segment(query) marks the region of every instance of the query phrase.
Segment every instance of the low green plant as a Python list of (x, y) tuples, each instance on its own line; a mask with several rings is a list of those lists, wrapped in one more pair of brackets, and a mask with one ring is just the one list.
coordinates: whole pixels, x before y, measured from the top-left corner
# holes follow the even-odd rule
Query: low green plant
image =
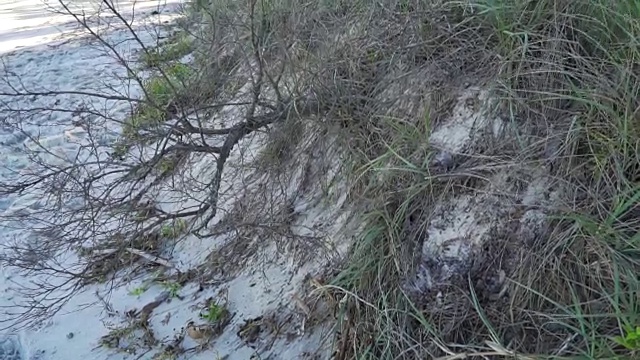
[(141, 57), (141, 61), (148, 67), (157, 67), (164, 63), (174, 61), (179, 59), (193, 51), (194, 45), (193, 39), (184, 34), (179, 34), (164, 44), (143, 54)]
[(228, 314), (228, 310), (225, 307), (215, 303), (216, 302), (211, 302), (208, 307), (206, 311), (200, 314), (200, 317), (204, 320), (208, 321), (210, 323), (216, 323), (225, 319)]
[(148, 286), (144, 285), (142, 286), (140, 286), (133, 289), (129, 292), (130, 295), (138, 297), (145, 293), (148, 289)]
[(154, 103), (159, 107), (165, 107), (175, 95), (176, 92), (182, 90), (185, 82), (190, 78), (194, 71), (189, 66), (180, 63), (176, 63), (164, 68), (164, 75), (161, 74), (150, 78), (145, 82), (144, 86), (148, 96), (148, 100)]
[(175, 63), (165, 69), (167, 76), (174, 80), (181, 82), (187, 81), (191, 77), (193, 73), (193, 69), (189, 66), (185, 64), (179, 63)]
[(170, 101), (174, 92), (175, 92), (171, 85), (178, 85), (176, 84), (170, 84), (171, 79), (170, 77), (168, 82), (167, 79), (162, 76), (156, 76), (147, 80), (145, 84), (145, 88), (147, 92), (149, 101), (154, 102), (157, 106), (161, 107), (166, 104)]
[[(119, 141), (114, 144), (113, 149), (111, 156), (116, 159), (123, 160), (127, 154), (129, 150), (129, 145), (127, 144), (123, 141)], [(123, 135), (124, 133), (124, 128), (123, 130)]]
[(141, 104), (137, 112), (124, 124), (122, 132), (124, 138), (132, 140), (140, 138), (139, 130), (152, 128), (159, 125), (166, 120), (164, 112), (157, 108), (147, 104)]
[(171, 158), (162, 158), (158, 163), (158, 170), (162, 173), (169, 172), (174, 171), (177, 165), (177, 161), (175, 159)]
[(178, 359), (178, 355), (168, 350), (165, 350), (160, 353), (155, 355), (153, 358), (153, 360), (176, 360)]
[(614, 341), (620, 345), (624, 346), (627, 350), (640, 351), (640, 326), (636, 326), (635, 329), (632, 326), (626, 325), (624, 331), (623, 336), (618, 336), (614, 338)]
[(160, 284), (164, 289), (168, 291), (171, 298), (175, 298), (179, 296), (179, 293), (181, 289), (181, 285), (178, 283), (170, 281), (162, 281)]
[(172, 239), (176, 238), (181, 234), (185, 232), (187, 228), (187, 222), (182, 219), (177, 219), (171, 224), (166, 224), (162, 226), (161, 231), (161, 236), (167, 238)]
[(192, 37), (182, 34), (177, 37), (177, 39), (174, 43), (170, 43), (165, 49), (164, 54), (166, 59), (170, 60), (177, 60), (188, 54), (192, 52), (194, 48), (194, 41)]
[(124, 138), (128, 140), (138, 140), (141, 138), (140, 131), (146, 129), (152, 129), (161, 125), (166, 119), (166, 113), (165, 109), (171, 101), (179, 92), (184, 90), (185, 84), (192, 75), (193, 71), (188, 65), (177, 63), (166, 67), (164, 70), (164, 75), (160, 74), (147, 79), (144, 83), (144, 88), (147, 95), (147, 101), (140, 104), (133, 115), (124, 123), (122, 133)]

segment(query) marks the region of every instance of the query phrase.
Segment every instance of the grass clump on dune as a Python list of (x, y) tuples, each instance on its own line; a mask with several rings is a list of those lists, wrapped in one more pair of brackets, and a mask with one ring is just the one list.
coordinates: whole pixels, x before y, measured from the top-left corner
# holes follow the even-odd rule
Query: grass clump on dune
[(178, 60), (192, 52), (194, 49), (194, 40), (183, 33), (179, 33), (160, 46), (142, 54), (141, 61), (146, 67), (154, 68), (170, 62)]
[[(353, 247), (350, 260), (331, 286), (347, 296), (340, 309), (348, 319), (338, 324), (344, 358), (374, 359), (490, 357), (555, 358), (635, 358), (638, 354), (635, 328), (640, 325), (639, 289), (639, 236), (640, 122), (639, 78), (640, 1), (498, 1), (388, 1), (378, 2), (326, 3), (305, 7), (291, 7), (308, 17), (322, 19), (336, 28), (346, 22), (357, 36), (343, 40), (351, 48), (322, 64), (336, 67), (326, 87), (338, 85), (342, 74), (347, 80), (331, 91), (316, 93), (332, 98), (333, 118), (339, 118), (354, 152), (360, 193), (375, 210), (368, 213), (365, 229)], [(491, 239), (491, 246), (500, 252), (492, 262), (506, 256), (518, 263), (507, 272), (508, 301), (489, 301), (480, 296), (470, 279), (477, 274), (461, 274), (459, 280), (441, 288), (439, 295), (425, 294), (420, 304), (401, 285), (412, 270), (428, 220), (407, 227), (410, 219), (429, 219), (419, 216), (458, 188), (433, 179), (426, 165), (433, 156), (428, 149), (429, 130), (437, 121), (427, 124), (418, 116), (383, 121), (386, 109), (371, 100), (406, 77), (434, 73), (437, 67), (449, 71), (439, 85), (476, 78), (493, 84), (492, 93), (498, 104), (492, 109), (517, 130), (509, 142), (509, 153), (482, 154), (486, 163), (510, 156), (510, 163), (552, 161), (551, 179), (563, 187), (560, 203), (549, 215), (548, 229), (526, 245), (510, 239)], [(320, 58), (336, 48), (344, 28), (310, 42)], [(328, 26), (308, 29), (305, 34), (324, 33)], [(395, 70), (404, 72), (391, 80), (384, 77)], [(538, 136), (538, 141), (523, 141), (524, 137)]]
[[(539, 123), (548, 122), (557, 129), (551, 135), (563, 139), (558, 158), (556, 176), (568, 183), (565, 210), (559, 211), (553, 230), (537, 239), (535, 251), (525, 257), (512, 279), (514, 286), (512, 311), (519, 316), (511, 320), (545, 335), (538, 338), (547, 342), (526, 346), (529, 352), (544, 355), (582, 356), (588, 358), (633, 358), (639, 350), (630, 340), (620, 347), (621, 339), (633, 339), (633, 331), (640, 323), (638, 301), (638, 237), (639, 159), (637, 149), (640, 139), (638, 90), (640, 85), (637, 62), (640, 55), (637, 40), (640, 35), (640, 2), (636, 1), (580, 1), (479, 1), (476, 6), (477, 15), (471, 19), (486, 28), (495, 39), (492, 49), (502, 57), (502, 67), (499, 75), (503, 82), (499, 92), (507, 106), (515, 112), (513, 120), (525, 119)], [(546, 330), (553, 325), (557, 331)]]
[(144, 102), (140, 103), (137, 109), (124, 125), (123, 132), (124, 138), (132, 140), (137, 139), (140, 135), (140, 131), (151, 130), (155, 127), (162, 125), (167, 119), (167, 108), (175, 98), (185, 91), (186, 85), (193, 73), (192, 69), (188, 66), (180, 63), (165, 66), (163, 73), (154, 76), (145, 81), (144, 85), (147, 96)]

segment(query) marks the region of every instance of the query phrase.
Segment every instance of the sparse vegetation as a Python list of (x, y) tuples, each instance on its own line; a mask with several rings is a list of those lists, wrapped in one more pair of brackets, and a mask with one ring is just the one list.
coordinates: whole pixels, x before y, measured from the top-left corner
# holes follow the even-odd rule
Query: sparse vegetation
[(167, 63), (178, 60), (192, 52), (194, 48), (194, 40), (184, 33), (179, 32), (162, 44), (156, 48), (151, 50), (147, 53), (142, 53), (141, 60), (144, 65), (151, 68), (160, 66)]
[[(371, 359), (482, 356), (536, 358), (632, 358), (638, 355), (631, 344), (639, 313), (636, 300), (638, 263), (633, 253), (638, 250), (637, 185), (639, 130), (637, 126), (639, 89), (636, 40), (640, 34), (640, 2), (575, 1), (485, 1), (463, 2), (437, 1), (385, 2), (385, 6), (359, 3), (346, 11), (352, 23), (362, 23), (367, 16), (379, 24), (400, 16), (403, 23), (412, 23), (411, 34), (402, 33), (422, 46), (422, 67), (431, 69), (435, 63), (459, 71), (453, 76), (468, 80), (480, 71), (483, 78), (495, 79), (492, 96), (500, 103), (488, 111), (516, 128), (507, 139), (509, 146), (465, 149), (459, 171), (449, 172), (450, 180), (441, 182), (427, 165), (434, 155), (426, 141), (438, 121), (421, 123), (422, 118), (358, 122), (350, 115), (351, 127), (364, 135), (356, 151), (361, 189), (376, 210), (367, 215), (365, 229), (354, 246), (351, 260), (333, 284), (351, 297), (342, 308), (350, 320), (339, 325), (342, 342), (350, 344), (345, 358)], [(510, 233), (486, 239), (483, 246), (494, 254), (488, 255), (480, 248), (463, 272), (417, 299), (400, 285), (414, 270), (410, 264), (417, 260), (410, 255), (419, 250), (430, 219), (421, 215), (464, 190), (458, 180), (479, 177), (472, 187), (478, 189), (488, 179), (480, 169), (491, 170), (497, 160), (514, 169), (526, 162), (546, 161), (553, 159), (552, 181), (562, 190), (562, 197), (549, 212), (548, 228), (527, 244)], [(508, 270), (508, 298), (500, 301), (481, 295), (475, 281), (496, 266)], [(401, 45), (372, 36), (367, 41), (381, 49), (381, 63), (400, 59), (406, 54)], [(369, 111), (368, 119), (381, 118), (372, 107), (353, 106), (349, 114)], [(458, 60), (442, 63), (453, 52)], [(555, 142), (556, 146), (549, 156), (548, 150)], [(396, 131), (400, 126), (411, 131)], [(464, 165), (473, 158), (473, 165)]]
[(176, 360), (178, 359), (177, 355), (172, 354), (163, 352), (163, 353), (156, 354), (153, 358), (153, 360)]
[(169, 292), (169, 297), (171, 298), (175, 298), (179, 297), (182, 286), (179, 284), (175, 282), (171, 281), (163, 281), (159, 283), (165, 290)]
[(163, 158), (159, 161), (158, 168), (158, 169), (161, 173), (172, 172), (176, 169), (178, 163), (177, 159), (173, 158)]
[(130, 295), (138, 297), (145, 293), (148, 289), (148, 287), (146, 286), (140, 286), (135, 288), (130, 291)]
[(615, 338), (615, 340), (618, 344), (623, 346), (627, 349), (633, 351), (640, 351), (640, 327), (633, 328), (633, 327), (626, 325), (624, 331), (624, 336), (620, 336)]
[[(487, 357), (537, 357), (632, 358), (638, 354), (621, 343), (638, 324), (637, 291), (637, 221), (638, 125), (638, 39), (640, 28), (640, 5), (637, 1), (607, 2), (596, 0), (562, 1), (390, 1), (318, 2), (301, 5), (285, 1), (256, 2), (260, 34), (268, 34), (256, 40), (267, 55), (299, 70), (296, 85), (314, 91), (328, 127), (340, 126), (342, 143), (349, 153), (354, 204), (361, 210), (365, 223), (344, 269), (329, 286), (342, 301), (340, 311), (349, 319), (338, 324), (338, 346), (343, 343), (341, 358), (373, 359)], [(544, 230), (525, 241), (512, 226), (495, 230), (446, 282), (415, 295), (404, 286), (419, 271), (421, 251), (432, 216), (438, 206), (462, 195), (478, 196), (491, 185), (493, 174), (503, 171), (513, 177), (544, 167), (550, 165), (545, 175), (559, 198), (545, 210)], [(471, 98), (470, 108), (507, 123), (501, 138), (477, 141), (453, 155), (443, 174), (432, 165), (440, 153), (429, 140), (434, 130), (452, 116), (452, 103), (468, 86), (485, 85), (492, 99), (485, 104)], [(499, 270), (506, 273), (497, 297), (483, 292), (479, 284)], [(287, 39), (305, 44), (304, 50), (281, 53), (276, 43)], [(289, 143), (279, 139), (262, 155), (276, 160)], [(515, 191), (501, 200), (506, 204), (519, 196)]]
[[(162, 73), (151, 77), (144, 83), (145, 91), (147, 95), (146, 101), (140, 104), (132, 116), (125, 122), (122, 132), (123, 137), (130, 142), (140, 140), (144, 131), (152, 131), (162, 125), (167, 119), (167, 115), (171, 110), (168, 108), (172, 102), (185, 91), (188, 82), (193, 73), (192, 69), (187, 65), (179, 63), (175, 63), (165, 67)], [(115, 151), (121, 155), (125, 153), (124, 148), (120, 148)]]
[(274, 127), (271, 132), (269, 141), (261, 152), (261, 157), (258, 163), (266, 172), (273, 168), (276, 171), (282, 168), (295, 153), (295, 149), (302, 140), (301, 138), (304, 134), (304, 128), (305, 124), (297, 119), (284, 122)]
[(163, 351), (163, 352), (156, 354), (153, 358), (153, 360), (176, 360), (178, 359), (178, 355), (170, 352)]
[(160, 233), (162, 237), (170, 239), (174, 239), (185, 233), (188, 227), (188, 225), (186, 221), (182, 219), (177, 219), (170, 224), (164, 224), (161, 229)]
[(211, 301), (208, 306), (206, 310), (200, 314), (201, 318), (209, 323), (214, 324), (225, 320), (228, 316), (228, 310), (223, 306), (213, 301)]

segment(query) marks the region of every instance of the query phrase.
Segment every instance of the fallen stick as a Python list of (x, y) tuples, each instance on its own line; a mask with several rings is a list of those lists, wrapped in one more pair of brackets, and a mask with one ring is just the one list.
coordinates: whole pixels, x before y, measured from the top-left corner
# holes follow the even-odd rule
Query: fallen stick
[(133, 248), (127, 248), (124, 250), (126, 250), (131, 253), (137, 255), (146, 259), (149, 261), (162, 265), (169, 268), (175, 268), (175, 266), (167, 260), (154, 255), (149, 254), (137, 249)]
[[(167, 260), (157, 256), (149, 254), (138, 249), (128, 247), (124, 249), (124, 250), (135, 255), (137, 255), (147, 260), (169, 268), (177, 268)], [(118, 251), (120, 249), (103, 249), (98, 251), (94, 251), (93, 256), (98, 255), (96, 256), (105, 255), (110, 255)]]

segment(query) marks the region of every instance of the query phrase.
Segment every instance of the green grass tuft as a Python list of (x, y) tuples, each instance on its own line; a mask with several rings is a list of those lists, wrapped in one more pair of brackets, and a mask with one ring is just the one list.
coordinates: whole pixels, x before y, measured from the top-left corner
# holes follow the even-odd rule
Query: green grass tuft
[(149, 50), (149, 52), (143, 53), (141, 57), (141, 60), (144, 65), (151, 68), (155, 68), (167, 63), (178, 60), (192, 52), (194, 49), (194, 40), (186, 35), (181, 33), (173, 37), (166, 43), (154, 49)]
[(185, 233), (188, 227), (188, 225), (186, 221), (182, 219), (177, 219), (170, 224), (166, 224), (161, 227), (160, 233), (162, 237), (170, 239), (174, 239)]
[(228, 311), (225, 307), (215, 303), (216, 302), (212, 302), (206, 310), (206, 311), (200, 314), (200, 317), (210, 323), (214, 324), (223, 321), (228, 315)]
[(193, 75), (193, 71), (188, 65), (177, 63), (164, 67), (163, 73), (152, 77), (145, 81), (144, 88), (147, 95), (146, 101), (140, 104), (134, 113), (125, 123), (123, 127), (123, 137), (130, 142), (140, 140), (142, 137), (141, 131), (157, 129), (160, 126), (167, 120), (167, 107), (173, 99), (181, 96), (182, 92), (186, 91), (187, 85)]

